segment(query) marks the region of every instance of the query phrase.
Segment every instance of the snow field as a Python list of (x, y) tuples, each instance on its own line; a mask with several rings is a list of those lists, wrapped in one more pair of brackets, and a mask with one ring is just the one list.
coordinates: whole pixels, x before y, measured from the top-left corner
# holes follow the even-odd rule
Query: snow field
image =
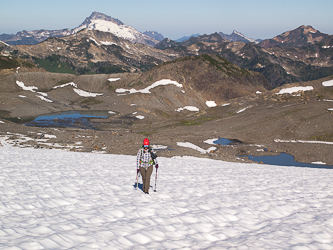
[[(272, 166), (255, 164), (233, 163), (191, 157), (159, 158), (159, 165), (157, 181), (157, 192), (150, 191), (149, 195), (134, 189), (136, 164), (134, 156), (66, 152), (59, 150), (50, 150), (10, 147), (6, 145), (0, 148), (0, 222), (0, 245), (5, 249), (41, 249), (45, 248), (62, 249), (148, 249), (227, 249), (332, 249), (333, 233), (332, 182), (333, 172), (328, 169), (320, 169)], [(153, 189), (155, 182), (155, 169), (150, 180)]]
[[(72, 82), (68, 83), (53, 87), (53, 89), (62, 88), (67, 86), (71, 86), (73, 87), (73, 91), (80, 96), (85, 97), (94, 97), (104, 95), (101, 93), (93, 93), (81, 90), (82, 89), (78, 89), (76, 84)], [(37, 91), (34, 90), (38, 90), (38, 87), (32, 86), (25, 86), (24, 82), (16, 81), (16, 84), (24, 90), (34, 92), (36, 92)], [(39, 92), (37, 92), (38, 94), (43, 95), (41, 96), (35, 95), (38, 97), (43, 100), (47, 102), (54, 102), (51, 100), (45, 97), (49, 95), (47, 93)], [(24, 96), (20, 95), (20, 97), (26, 98), (26, 96)]]

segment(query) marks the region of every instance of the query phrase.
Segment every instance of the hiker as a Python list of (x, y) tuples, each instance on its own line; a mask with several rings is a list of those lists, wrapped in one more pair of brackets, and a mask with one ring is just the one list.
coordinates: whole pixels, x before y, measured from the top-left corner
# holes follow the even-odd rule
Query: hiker
[(142, 146), (139, 150), (137, 154), (137, 175), (140, 171), (141, 177), (142, 175), (143, 189), (144, 193), (149, 194), (150, 182), (150, 178), (153, 171), (154, 164), (157, 171), (158, 166), (155, 153), (150, 146), (150, 144), (149, 139), (145, 138)]

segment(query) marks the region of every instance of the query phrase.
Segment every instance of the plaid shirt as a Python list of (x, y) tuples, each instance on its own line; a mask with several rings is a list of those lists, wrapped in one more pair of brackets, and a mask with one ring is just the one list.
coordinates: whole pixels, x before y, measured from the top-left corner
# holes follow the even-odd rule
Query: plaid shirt
[[(142, 148), (140, 148), (137, 154), (137, 169), (139, 169), (141, 167), (148, 168), (149, 166), (154, 164), (153, 161), (152, 156), (151, 158), (151, 154), (148, 149), (146, 151)], [(157, 164), (157, 160), (155, 157), (155, 164)], [(151, 151), (154, 153), (155, 153), (152, 149)]]

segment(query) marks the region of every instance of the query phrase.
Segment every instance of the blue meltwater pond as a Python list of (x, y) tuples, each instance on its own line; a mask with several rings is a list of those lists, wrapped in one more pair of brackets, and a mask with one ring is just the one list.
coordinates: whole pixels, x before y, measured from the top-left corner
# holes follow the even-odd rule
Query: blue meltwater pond
[(90, 121), (90, 118), (97, 118), (104, 119), (117, 113), (109, 111), (67, 111), (63, 112), (48, 114), (39, 116), (32, 121), (24, 124), (28, 126), (47, 127), (72, 127), (85, 128), (94, 129), (94, 123)]
[(243, 157), (248, 157), (248, 159), (258, 162), (262, 162), (265, 164), (273, 165), (288, 166), (308, 167), (315, 168), (322, 168), (333, 169), (333, 166), (316, 164), (304, 163), (295, 161), (293, 156), (285, 153), (281, 153), (280, 155), (272, 156), (254, 156), (250, 155), (248, 156), (244, 155)]
[[(270, 165), (289, 166), (307, 167), (316, 168), (320, 168), (333, 169), (333, 166), (316, 164), (304, 163), (295, 161), (293, 156), (289, 154), (284, 153), (280, 153), (279, 155), (256, 156), (250, 155), (244, 155), (241, 157), (246, 157), (250, 160)], [(230, 140), (226, 138), (220, 138), (212, 143), (220, 145), (230, 145), (234, 144), (241, 143), (240, 141), (236, 140)]]

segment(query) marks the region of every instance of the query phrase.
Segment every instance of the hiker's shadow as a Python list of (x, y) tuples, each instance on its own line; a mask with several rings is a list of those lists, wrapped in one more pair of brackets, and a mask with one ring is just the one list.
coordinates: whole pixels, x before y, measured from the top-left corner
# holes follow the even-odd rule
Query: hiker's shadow
[(143, 184), (138, 183), (138, 187), (137, 184), (136, 183), (133, 185), (135, 189), (137, 187), (139, 189), (143, 190)]
[[(135, 190), (136, 186), (137, 188), (143, 191), (143, 184), (141, 183), (142, 184), (138, 183), (138, 186), (137, 186), (136, 182), (133, 186)], [(151, 184), (150, 187), (151, 188), (152, 188)]]

